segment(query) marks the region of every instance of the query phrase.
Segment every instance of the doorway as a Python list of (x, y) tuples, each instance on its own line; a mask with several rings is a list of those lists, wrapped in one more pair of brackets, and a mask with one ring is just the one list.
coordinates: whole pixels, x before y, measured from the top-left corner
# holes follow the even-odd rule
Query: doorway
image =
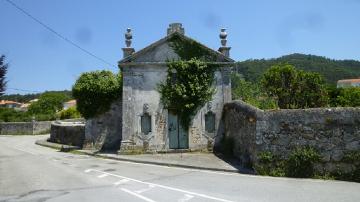
[(168, 124), (169, 144), (169, 148), (172, 149), (187, 149), (188, 147), (188, 134), (181, 124), (177, 114), (173, 111), (169, 110), (168, 117)]

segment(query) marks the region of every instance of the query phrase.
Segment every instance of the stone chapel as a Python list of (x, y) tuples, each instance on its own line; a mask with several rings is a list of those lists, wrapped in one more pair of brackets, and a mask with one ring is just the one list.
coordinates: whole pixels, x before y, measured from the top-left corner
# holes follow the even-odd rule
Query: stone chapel
[[(126, 46), (123, 50), (123, 59), (117, 63), (123, 75), (123, 86), (121, 98), (112, 104), (111, 109), (106, 113), (96, 118), (87, 121), (85, 132), (85, 140), (84, 147), (100, 150), (108, 150), (119, 149), (120, 153), (124, 152), (141, 151), (161, 152), (176, 151), (212, 150), (213, 146), (218, 144), (223, 134), (221, 119), (224, 104), (231, 101), (231, 92), (230, 71), (235, 61), (229, 58), (230, 47), (227, 46), (227, 34), (225, 29), (221, 29), (220, 36), (221, 47), (216, 51), (204, 45), (185, 35), (185, 31), (181, 23), (171, 23), (167, 29), (167, 35), (163, 38), (138, 51), (132, 49), (132, 30), (128, 28), (125, 34), (125, 42)], [(193, 118), (189, 130), (184, 130), (176, 113), (170, 109), (165, 108), (161, 102), (161, 97), (157, 89), (158, 84), (166, 79), (167, 73), (167, 62), (173, 60), (186, 60), (192, 57), (203, 58), (207, 62), (218, 66), (215, 72), (215, 81), (213, 85), (216, 90), (211, 101), (201, 108)], [(185, 51), (193, 46), (197, 51)]]

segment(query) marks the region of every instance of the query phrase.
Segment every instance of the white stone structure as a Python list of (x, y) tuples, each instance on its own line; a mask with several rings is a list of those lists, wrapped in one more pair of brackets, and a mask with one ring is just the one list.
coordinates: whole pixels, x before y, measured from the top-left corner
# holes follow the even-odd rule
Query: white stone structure
[[(229, 53), (230, 47), (226, 47), (226, 31), (222, 28), (220, 36), (222, 45), (217, 52), (184, 35), (185, 31), (180, 23), (172, 23), (167, 30), (167, 36), (137, 52), (131, 46), (132, 32), (130, 28), (125, 35), (127, 47), (123, 48), (124, 54), (124, 58), (119, 62), (119, 66), (123, 75), (123, 90), (122, 99), (113, 104), (112, 112), (101, 118), (101, 126), (94, 120), (89, 122), (88, 127), (87, 138), (93, 138), (93, 142), (97, 141), (89, 131), (94, 131), (96, 128), (97, 133), (112, 133), (111, 136), (117, 135), (121, 136), (120, 152), (126, 152), (130, 150), (165, 151), (182, 149), (185, 150), (193, 150), (212, 149), (214, 145), (218, 142), (223, 132), (220, 122), (224, 103), (231, 101), (231, 93), (230, 70), (234, 63), (229, 57)], [(220, 65), (215, 74), (215, 83), (213, 84), (216, 90), (212, 100), (200, 109), (194, 117), (188, 131), (182, 129), (176, 114), (162, 105), (157, 87), (159, 83), (164, 81), (167, 76), (167, 61), (184, 59), (178, 52), (177, 48), (173, 44), (175, 40), (181, 45), (182, 43), (195, 46), (205, 54), (206, 62)], [(105, 132), (113, 130), (109, 125), (119, 129), (116, 123), (108, 123), (112, 121), (121, 121), (122, 132)], [(116, 141), (119, 139), (111, 137), (112, 141)], [(117, 114), (121, 114), (121, 117), (114, 118)], [(119, 111), (117, 106), (122, 106)], [(199, 55), (194, 55), (194, 57), (199, 57)], [(107, 115), (111, 119), (106, 119)]]

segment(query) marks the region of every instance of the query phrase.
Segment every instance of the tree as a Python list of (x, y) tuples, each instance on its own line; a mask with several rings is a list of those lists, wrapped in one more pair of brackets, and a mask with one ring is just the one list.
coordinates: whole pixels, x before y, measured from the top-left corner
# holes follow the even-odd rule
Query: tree
[(29, 113), (34, 114), (45, 114), (52, 115), (59, 111), (63, 108), (63, 102), (64, 102), (70, 99), (70, 97), (65, 94), (61, 93), (51, 92), (45, 92), (39, 97), (38, 101), (37, 101), (33, 103), (29, 106)]
[(75, 83), (72, 89), (73, 95), (77, 102), (77, 109), (82, 115), (85, 119), (91, 118), (106, 112), (110, 109), (111, 103), (121, 96), (122, 88), (122, 81), (121, 74), (115, 75), (110, 71), (97, 71), (82, 73)]
[(348, 88), (345, 88), (341, 89), (338, 96), (337, 97), (336, 102), (336, 106), (349, 107), (360, 107), (360, 87), (352, 87)]
[(328, 102), (328, 98), (325, 86), (324, 80), (320, 74), (312, 72), (305, 72), (301, 70), (296, 70), (295, 67), (289, 64), (285, 64), (281, 63), (273, 66), (265, 72), (261, 81), (263, 87), (267, 94), (272, 97), (276, 97), (279, 107), (285, 109), (300, 108), (321, 107), (326, 106)]
[(7, 81), (5, 80), (6, 78), (5, 76), (7, 72), (8, 64), (5, 64), (4, 59), (5, 61), (5, 56), (3, 55), (1, 56), (0, 57), (0, 96), (3, 95), (6, 89), (6, 87)]
[(258, 83), (253, 83), (249, 81), (247, 81), (243, 78), (237, 73), (232, 73), (231, 75), (232, 93), (232, 97), (234, 100), (239, 99), (249, 104), (259, 108), (262, 109), (273, 109), (278, 108), (275, 101), (272, 97), (267, 96), (266, 94)]

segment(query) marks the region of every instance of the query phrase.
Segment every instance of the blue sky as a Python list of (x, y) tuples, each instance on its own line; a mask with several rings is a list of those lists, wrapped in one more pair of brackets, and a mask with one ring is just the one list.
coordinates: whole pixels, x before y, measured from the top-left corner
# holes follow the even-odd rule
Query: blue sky
[[(249, 59), (271, 58), (293, 53), (300, 53), (320, 55), (335, 59), (353, 59), (360, 60), (360, 0), (220, 0), (128, 0), (124, 1), (118, 0), (11, 0), (62, 35), (73, 41), (85, 49), (115, 65), (123, 57), (121, 48), (125, 46), (124, 41), (124, 33), (127, 27), (131, 27), (133, 31), (133, 47), (138, 50), (165, 36), (168, 23), (179, 22), (183, 23), (186, 35), (191, 37), (216, 50), (220, 46), (219, 35), (220, 28), (225, 27), (228, 33), (228, 45), (232, 47), (231, 52), (231, 57), (238, 61)], [(106, 69), (118, 72), (117, 68), (103, 63), (65, 42), (19, 11), (4, 0), (0, 0), (0, 17), (1, 21), (0, 42), (0, 54), (5, 54), (10, 65), (8, 73), (8, 87), (7, 94), (16, 93), (28, 93), (13, 88), (34, 91), (57, 90), (70, 89), (78, 76), (83, 72), (102, 69)]]

